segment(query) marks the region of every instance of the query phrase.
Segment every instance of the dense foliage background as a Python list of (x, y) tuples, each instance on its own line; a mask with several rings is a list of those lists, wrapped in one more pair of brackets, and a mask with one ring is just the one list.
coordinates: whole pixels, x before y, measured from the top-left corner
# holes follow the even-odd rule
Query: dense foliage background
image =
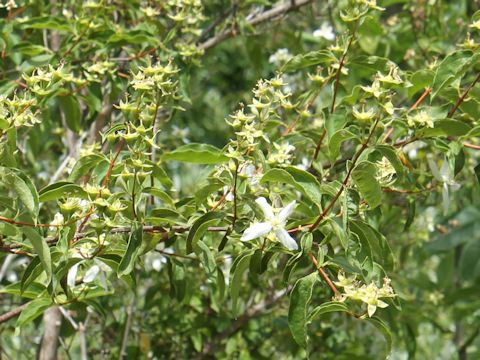
[(0, 23), (0, 358), (10, 359), (119, 359), (208, 358), (417, 359), (479, 359), (480, 193), (480, 104), (479, 1), (470, 0), (351, 0), (347, 1), (269, 0), (68, 1), (13, 0), (1, 2)]

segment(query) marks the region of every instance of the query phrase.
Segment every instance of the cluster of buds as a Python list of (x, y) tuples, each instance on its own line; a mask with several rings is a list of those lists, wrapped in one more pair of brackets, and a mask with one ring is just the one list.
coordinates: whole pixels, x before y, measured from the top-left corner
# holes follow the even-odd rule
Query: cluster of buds
[(337, 301), (344, 301), (348, 299), (356, 301), (360, 301), (367, 304), (367, 312), (369, 317), (373, 316), (377, 308), (385, 308), (389, 305), (380, 299), (393, 298), (396, 296), (391, 286), (391, 280), (385, 276), (382, 287), (378, 288), (376, 284), (372, 281), (369, 285), (363, 284), (353, 278), (347, 278), (343, 272), (338, 273), (338, 281), (334, 282), (334, 284), (343, 289), (343, 293), (337, 296)]
[(181, 29), (182, 37), (175, 43), (175, 47), (178, 52), (185, 60), (189, 59), (194, 60), (196, 56), (202, 55), (202, 51), (195, 43), (202, 31), (201, 26), (205, 18), (203, 14), (203, 6), (201, 0), (170, 0), (166, 2), (165, 7), (167, 13), (167, 17), (175, 23), (177, 27)]
[(387, 186), (392, 183), (396, 174), (396, 172), (393, 166), (389, 160), (385, 157), (381, 157), (383, 158), (375, 163), (377, 170), (376, 178), (382, 186)]
[(0, 131), (5, 132), (12, 128), (17, 128), (25, 126), (32, 126), (40, 122), (37, 112), (32, 111), (32, 107), (36, 105), (36, 99), (28, 97), (25, 93), (21, 98), (15, 95), (11, 98), (0, 95)]

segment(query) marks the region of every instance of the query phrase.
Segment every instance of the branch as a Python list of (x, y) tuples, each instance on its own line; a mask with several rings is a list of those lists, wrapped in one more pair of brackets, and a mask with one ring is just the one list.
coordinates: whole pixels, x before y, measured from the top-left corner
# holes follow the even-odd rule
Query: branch
[(40, 346), (38, 360), (53, 360), (57, 359), (57, 351), (59, 340), (60, 330), (62, 315), (58, 307), (54, 306), (46, 310), (43, 315), (44, 330), (44, 334)]
[(458, 99), (454, 106), (450, 111), (447, 116), (447, 117), (451, 118), (458, 108), (462, 103), (468, 94), (470, 90), (474, 87), (477, 82), (480, 81), (480, 72), (475, 79), (467, 88), (464, 92), (462, 96)]
[[(251, 26), (255, 26), (260, 24), (274, 19), (286, 14), (310, 3), (314, 0), (298, 0), (294, 2), (288, 1), (277, 6), (271, 9), (265, 11), (247, 21), (247, 25)], [(207, 50), (213, 47), (227, 39), (234, 36), (234, 29), (229, 28), (224, 30), (215, 36), (207, 40), (199, 45), (199, 49), (203, 50)]]
[(359, 159), (362, 154), (368, 147), (368, 143), (369, 143), (378, 124), (379, 120), (377, 119), (374, 124), (372, 128), (366, 141), (362, 145), (362, 146), (353, 159), (349, 169), (344, 179), (340, 188), (332, 200), (319, 216), (313, 224), (309, 226), (310, 228), (309, 232), (313, 232), (333, 207), (347, 185), (351, 175)]
[(263, 314), (267, 308), (275, 303), (287, 293), (286, 289), (276, 292), (272, 298), (264, 301), (252, 307), (241, 316), (234, 321), (227, 329), (214, 336), (211, 341), (205, 344), (201, 352), (194, 357), (193, 360), (196, 360), (205, 358), (209, 355), (214, 353), (217, 349), (222, 340), (229, 338), (237, 332), (250, 321), (250, 320)]
[(7, 321), (19, 315), (30, 303), (31, 302), (28, 302), (21, 305), (16, 308), (9, 311), (8, 312), (1, 315), (0, 316), (0, 323), (6, 322)]

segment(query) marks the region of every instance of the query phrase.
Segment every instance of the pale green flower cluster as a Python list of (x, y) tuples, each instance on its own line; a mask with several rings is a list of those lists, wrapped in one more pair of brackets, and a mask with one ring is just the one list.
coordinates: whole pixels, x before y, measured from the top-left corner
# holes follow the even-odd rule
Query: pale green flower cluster
[(281, 114), (294, 108), (290, 101), (291, 93), (285, 92), (286, 85), (280, 75), (270, 80), (259, 80), (253, 92), (255, 96), (252, 101), (248, 106), (250, 113), (245, 113), (245, 108), (240, 109), (226, 120), (236, 131), (237, 139), (236, 144), (243, 148), (253, 148), (262, 139), (269, 143), (268, 135), (264, 131), (265, 122), (272, 120), (281, 120)]
[(201, 0), (168, 0), (165, 5), (165, 9), (167, 13), (167, 17), (171, 20), (175, 22), (176, 27), (179, 28), (183, 36), (176, 41), (175, 45), (174, 45), (179, 54), (185, 59), (191, 59), (203, 53), (203, 51), (195, 44), (202, 31), (201, 26), (205, 18), (203, 14), (203, 6)]
[(375, 163), (377, 170), (376, 178), (379, 183), (384, 186), (387, 186), (392, 183), (396, 174), (396, 172), (393, 166), (389, 160), (385, 157), (381, 157), (383, 158)]
[(334, 282), (336, 286), (343, 288), (343, 293), (336, 297), (338, 301), (344, 301), (348, 299), (356, 301), (360, 301), (367, 304), (367, 312), (369, 317), (373, 316), (377, 308), (385, 308), (389, 305), (380, 299), (393, 298), (396, 296), (391, 286), (391, 280), (387, 277), (384, 278), (382, 287), (378, 288), (376, 284), (372, 281), (369, 285), (363, 284), (353, 278), (347, 278), (343, 272), (339, 272), (338, 277), (338, 281)]
[(0, 132), (4, 133), (5, 132), (12, 128), (17, 128), (25, 126), (29, 127), (41, 122), (37, 112), (32, 111), (32, 107), (37, 104), (36, 98), (30, 98), (27, 94), (23, 94), (22, 97), (15, 95), (11, 98), (0, 95)]
[(434, 120), (430, 113), (424, 110), (419, 110), (421, 111), (417, 111), (414, 115), (407, 115), (407, 118), (408, 126), (413, 128), (418, 127), (424, 127), (433, 128), (434, 126)]

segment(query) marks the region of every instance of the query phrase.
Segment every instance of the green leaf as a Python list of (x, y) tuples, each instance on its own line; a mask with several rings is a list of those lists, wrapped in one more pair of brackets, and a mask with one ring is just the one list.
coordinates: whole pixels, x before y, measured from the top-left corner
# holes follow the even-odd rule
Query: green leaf
[(74, 182), (81, 178), (81, 177), (86, 175), (88, 171), (98, 165), (102, 161), (107, 161), (103, 155), (94, 154), (90, 154), (80, 158), (75, 164), (68, 178), (69, 181)]
[(391, 352), (392, 344), (392, 335), (390, 330), (387, 326), (380, 318), (376, 317), (373, 317), (369, 318), (364, 319), (367, 321), (377, 328), (381, 332), (384, 337), (385, 338), (387, 347), (386, 348), (386, 357), (384, 358), (388, 358)]
[(351, 220), (349, 224), (352, 232), (356, 233), (362, 242), (362, 244), (368, 241), (368, 243), (371, 247), (376, 255), (376, 260), (387, 270), (393, 270), (395, 262), (395, 257), (389, 244), (386, 238), (379, 232), (368, 224), (360, 220)]
[(314, 320), (317, 317), (323, 314), (329, 313), (332, 312), (349, 312), (348, 308), (344, 303), (335, 301), (330, 301), (332, 302), (327, 302), (321, 305), (314, 308), (309, 317), (309, 322)]
[(249, 266), (252, 255), (252, 253), (248, 253), (243, 256), (236, 262), (236, 266), (232, 268), (232, 273), (231, 282), (229, 285), (230, 295), (232, 303), (232, 311), (235, 317), (238, 311), (238, 297), (240, 289), (243, 283), (243, 275), (245, 271)]
[(81, 186), (70, 182), (58, 182), (47, 186), (39, 191), (39, 201), (42, 202), (52, 201), (66, 196), (67, 195), (75, 195), (76, 197), (85, 198), (87, 195)]
[(375, 176), (376, 172), (376, 168), (374, 164), (366, 161), (363, 161), (356, 166), (352, 173), (352, 178), (355, 184), (358, 188), (360, 192), (365, 198), (370, 208), (374, 208), (380, 205), (382, 200), (382, 192), (381, 187), (377, 180)]
[(281, 72), (290, 72), (299, 70), (304, 68), (322, 64), (328, 65), (336, 60), (335, 56), (330, 52), (325, 50), (321, 50), (317, 51), (313, 51), (308, 53), (295, 56), (291, 59), (282, 67)]
[(341, 145), (344, 141), (351, 139), (356, 139), (357, 135), (354, 134), (346, 129), (341, 129), (337, 131), (331, 136), (328, 146), (330, 155), (330, 159), (332, 162), (335, 161), (339, 154)]
[(15, 327), (22, 327), (28, 324), (34, 320), (39, 316), (47, 309), (51, 306), (53, 302), (52, 302), (51, 298), (43, 297), (31, 301), (22, 311), (16, 323)]
[(79, 103), (77, 99), (71, 95), (66, 96), (61, 96), (57, 97), (60, 107), (63, 112), (68, 127), (73, 131), (77, 133), (81, 130), (81, 112)]
[(44, 238), (38, 232), (35, 228), (27, 227), (23, 227), (22, 230), (31, 243), (35, 251), (38, 255), (44, 271), (46, 272), (47, 278), (47, 283), (50, 283), (52, 278), (52, 262), (51, 258), (50, 249)]
[(221, 150), (211, 145), (205, 144), (201, 144), (194, 143), (185, 145), (179, 147), (172, 152), (163, 154), (162, 159), (165, 160), (174, 160), (184, 162), (204, 164), (214, 164), (223, 163), (228, 161), (228, 157), (223, 154)]
[(477, 237), (470, 240), (462, 249), (459, 268), (460, 268), (460, 274), (463, 280), (467, 281), (471, 281), (476, 279), (480, 274), (480, 238)]
[(307, 346), (307, 316), (308, 308), (312, 294), (314, 285), (318, 278), (317, 272), (314, 272), (304, 277), (299, 279), (295, 284), (290, 296), (290, 301), (288, 319), (289, 326), (294, 339), (301, 347), (306, 348)]
[(0, 289), (0, 294), (9, 294), (23, 297), (31, 299), (37, 298), (42, 293), (47, 289), (43, 284), (37, 283), (31, 283), (29, 287), (24, 290), (23, 291), (21, 281), (16, 283), (10, 284)]
[(203, 266), (208, 277), (216, 278), (217, 272), (217, 268), (215, 258), (211, 250), (203, 241), (200, 240), (195, 243), (194, 250), (196, 254)]
[(132, 227), (126, 251), (118, 267), (118, 272), (117, 270), (118, 277), (130, 274), (134, 268), (136, 260), (139, 254), (140, 246), (142, 245), (143, 235), (143, 227), (139, 222), (135, 222)]
[(23, 173), (20, 170), (11, 168), (3, 167), (0, 166), (0, 182), (4, 184), (8, 188), (14, 189), (18, 197), (23, 204), (30, 213), (36, 218), (38, 214), (39, 204), (38, 194), (36, 189), (31, 180)]
[(320, 204), (321, 200), (320, 184), (316, 178), (311, 174), (303, 170), (293, 167), (288, 167), (284, 169), (279, 169), (277, 168), (268, 170), (263, 176), (260, 183), (271, 182), (281, 182), (290, 185), (317, 204)]
[(193, 251), (195, 244), (198, 240), (207, 230), (209, 226), (221, 219), (226, 215), (221, 212), (208, 212), (196, 220), (193, 224), (188, 234), (186, 247), (187, 255)]
[(471, 130), (471, 126), (461, 121), (450, 119), (439, 119), (434, 122), (434, 128), (426, 128), (419, 130), (415, 135), (420, 138), (425, 137), (448, 136), (462, 136), (466, 134)]
[(457, 79), (461, 79), (468, 69), (476, 63), (480, 57), (479, 53), (474, 54), (469, 50), (465, 50), (463, 51), (456, 51), (448, 55), (437, 67), (432, 88), (432, 93), (431, 97), (432, 99), (437, 96), (440, 91), (451, 84)]

